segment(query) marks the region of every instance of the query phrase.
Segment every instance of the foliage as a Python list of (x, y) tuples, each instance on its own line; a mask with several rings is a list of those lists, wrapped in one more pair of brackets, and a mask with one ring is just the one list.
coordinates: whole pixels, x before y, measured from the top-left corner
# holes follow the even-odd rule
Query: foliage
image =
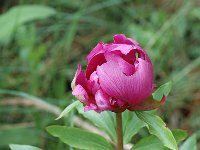
[(47, 131), (53, 135), (53, 136), (61, 138), (59, 139), (65, 143), (77, 148), (91, 150), (103, 150), (101, 149), (107, 150), (111, 150), (113, 149), (111, 145), (102, 137), (96, 134), (81, 130), (82, 129), (76, 128), (71, 128), (60, 126), (49, 126), (47, 129)]
[(163, 145), (173, 150), (177, 150), (178, 149), (176, 141), (174, 137), (173, 136), (172, 132), (167, 128), (165, 123), (162, 120), (162, 119), (157, 116), (153, 115), (149, 113), (143, 112), (136, 112), (136, 115), (143, 121), (147, 124), (148, 129), (151, 134), (157, 136), (157, 138), (158, 138), (162, 141)]
[[(142, 139), (131, 148), (134, 150), (143, 150), (147, 149), (152, 150), (164, 150), (168, 148), (164, 147), (164, 146), (158, 138), (156, 138), (156, 136), (151, 135), (146, 137), (145, 137)], [(184, 132), (186, 131), (179, 130), (176, 130), (172, 131), (172, 132), (175, 138), (177, 143), (179, 143), (186, 138), (187, 134), (187, 133)]]
[[(12, 143), (19, 144), (27, 144), (34, 145), (43, 149), (69, 149), (71, 148), (45, 132), (45, 127), (54, 124), (59, 124), (71, 127), (76, 126), (75, 117), (80, 117), (86, 122), (99, 128), (106, 132), (115, 123), (113, 117), (113, 113), (99, 114), (90, 113), (92, 114), (82, 113), (79, 108), (71, 110), (65, 118), (55, 121), (54, 119), (58, 117), (62, 109), (72, 103), (71, 89), (70, 85), (76, 70), (77, 61), (85, 65), (85, 56), (98, 41), (110, 42), (107, 40), (117, 33), (123, 33), (138, 40), (146, 49), (152, 60), (154, 65), (155, 81), (159, 85), (167, 81), (172, 80), (173, 88), (165, 104), (158, 112), (170, 128), (178, 128), (187, 129), (188, 133), (195, 133), (200, 127), (199, 111), (200, 97), (199, 93), (200, 85), (199, 79), (200, 73), (200, 39), (200, 9), (198, 0), (186, 1), (188, 0), (165, 0), (161, 1), (157, 0), (152, 1), (126, 0), (89, 1), (71, 0), (67, 1), (63, 0), (52, 1), (48, 0), (42, 0), (26, 1), (24, 0), (8, 1), (2, 0), (0, 8), (1, 15), (0, 18), (0, 65), (0, 140), (0, 149), (9, 149), (8, 144)], [(137, 148), (143, 137), (147, 137), (146, 142), (150, 138), (160, 145), (156, 136), (150, 135), (145, 127), (146, 123), (142, 122), (135, 113), (125, 112), (123, 117), (125, 138), (124, 143), (134, 143)], [(109, 137), (114, 140), (115, 134), (114, 129), (110, 129), (108, 133)], [(195, 136), (187, 139), (185, 146), (189, 145), (195, 141)], [(107, 122), (101, 122), (98, 118), (103, 118)], [(106, 116), (111, 116), (110, 120), (106, 120)], [(20, 9), (24, 11), (21, 15)], [(94, 117), (87, 117), (91, 114)], [(199, 144), (199, 137), (196, 139)], [(138, 128), (132, 128), (132, 125)]]
[(15, 30), (17, 27), (27, 22), (38, 19), (43, 19), (55, 14), (55, 11), (53, 9), (46, 6), (38, 5), (21, 5), (23, 6), (18, 6), (14, 7), (5, 13), (1, 15), (0, 19), (0, 23), (2, 26), (1, 30), (0, 31), (1, 32), (0, 37), (0, 42), (5, 43), (6, 41), (7, 43), (11, 36), (11, 35)]

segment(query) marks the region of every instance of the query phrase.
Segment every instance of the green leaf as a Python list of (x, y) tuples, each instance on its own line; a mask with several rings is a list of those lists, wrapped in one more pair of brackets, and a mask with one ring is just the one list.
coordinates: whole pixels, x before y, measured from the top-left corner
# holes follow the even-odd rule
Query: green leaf
[(10, 144), (9, 146), (11, 150), (41, 150), (41, 149), (33, 146), (27, 145), (22, 145), (14, 144)]
[(185, 139), (188, 135), (186, 131), (184, 130), (179, 129), (176, 129), (172, 130), (172, 133), (177, 143), (178, 144)]
[[(132, 150), (147, 150), (145, 149), (152, 150), (165, 150), (167, 149), (157, 137), (153, 135), (151, 135), (143, 138), (137, 143), (132, 147)], [(180, 141), (184, 140), (187, 136), (187, 132), (183, 130), (177, 129), (176, 129), (172, 131), (172, 133), (174, 136), (178, 144), (179, 142), (180, 144)]]
[(6, 41), (10, 40), (10, 38), (12, 34), (16, 29), (19, 26), (29, 21), (32, 21), (38, 19), (43, 19), (55, 14), (55, 10), (54, 9), (47, 6), (37, 5), (21, 5), (13, 7), (5, 13), (0, 16), (0, 27), (1, 25), (0, 32), (0, 43), (8, 42)]
[(177, 149), (177, 144), (175, 139), (172, 133), (169, 128), (167, 128), (165, 123), (163, 122), (161, 118), (155, 115), (151, 114), (147, 112), (142, 111), (140, 112), (136, 112), (136, 114), (140, 119), (146, 123), (150, 133), (158, 137), (165, 146), (173, 150), (177, 150), (178, 148)]
[(83, 106), (81, 105), (78, 107), (77, 108), (78, 112), (83, 115), (83, 116), (89, 120), (96, 126), (104, 131), (105, 131), (106, 134), (108, 134), (110, 138), (114, 141), (116, 141), (116, 135), (115, 126), (116, 128), (115, 121), (115, 114), (113, 112), (105, 111), (104, 111), (100, 113), (96, 113), (98, 112), (92, 111), (84, 112), (83, 110)]
[(71, 110), (75, 108), (79, 105), (80, 105), (80, 101), (76, 101), (66, 107), (61, 113), (58, 118), (55, 119), (57, 120), (68, 114)]
[(164, 94), (164, 96), (168, 96), (168, 95), (171, 90), (172, 86), (172, 82), (170, 82), (172, 81), (168, 82), (160, 86), (152, 95), (155, 100), (160, 101), (162, 98)]
[(125, 144), (129, 143), (131, 139), (135, 134), (139, 132), (139, 130), (145, 126), (145, 123), (138, 118), (134, 112), (129, 111), (125, 111), (122, 113), (123, 128), (124, 137), (123, 139)]
[(47, 131), (54, 136), (59, 138), (61, 141), (73, 147), (80, 148), (80, 149), (93, 150), (113, 150), (112, 146), (104, 138), (97, 134), (85, 131), (81, 129), (77, 128), (70, 128), (63, 126), (58, 126), (55, 125), (47, 127)]
[(180, 147), (180, 150), (197, 150), (197, 145), (196, 141), (197, 143), (196, 134), (194, 134), (186, 140)]
[(154, 136), (155, 135), (151, 135), (143, 138), (137, 143), (133, 146), (131, 150), (148, 150), (146, 149), (151, 150), (163, 150), (165, 148), (159, 139)]

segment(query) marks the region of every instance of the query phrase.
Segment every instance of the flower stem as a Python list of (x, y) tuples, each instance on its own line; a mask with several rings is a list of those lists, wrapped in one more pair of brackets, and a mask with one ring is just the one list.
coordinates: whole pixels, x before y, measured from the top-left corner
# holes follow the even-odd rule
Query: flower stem
[(116, 144), (117, 150), (123, 150), (123, 139), (122, 124), (122, 113), (116, 113), (116, 125), (117, 139), (117, 146)]

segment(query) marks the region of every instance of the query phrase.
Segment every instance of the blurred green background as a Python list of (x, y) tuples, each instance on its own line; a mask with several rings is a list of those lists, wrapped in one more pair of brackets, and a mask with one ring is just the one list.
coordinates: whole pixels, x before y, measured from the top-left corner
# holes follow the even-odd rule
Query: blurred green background
[(73, 126), (73, 119), (77, 112), (71, 112), (67, 119), (62, 119), (58, 121), (54, 120), (63, 108), (72, 102), (71, 88), (70, 85), (76, 70), (78, 62), (82, 64), (85, 69), (86, 66), (85, 57), (94, 46), (100, 41), (107, 42), (111, 42), (114, 34), (122, 33), (129, 37), (135, 38), (147, 51), (153, 61), (155, 76), (155, 82), (159, 85), (169, 80), (173, 80), (173, 89), (165, 105), (160, 108), (158, 112), (166, 122), (170, 128), (179, 128), (187, 130), (189, 134), (198, 132), (200, 127), (200, 1), (196, 0), (153, 0), (149, 1), (143, 0), (55, 0), (1, 0), (0, 3), (0, 105), (0, 150), (8, 150), (8, 143), (27, 144), (35, 145), (44, 149), (52, 150), (71, 149), (51, 136), (45, 131), (45, 127), (52, 124), (65, 124), (69, 126)]

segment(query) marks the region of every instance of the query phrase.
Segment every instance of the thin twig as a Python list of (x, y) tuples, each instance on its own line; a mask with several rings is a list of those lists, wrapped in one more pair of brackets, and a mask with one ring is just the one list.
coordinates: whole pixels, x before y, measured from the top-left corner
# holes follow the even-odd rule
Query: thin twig
[(35, 123), (33, 122), (25, 122), (23, 123), (9, 124), (2, 125), (0, 126), (0, 130), (6, 130), (16, 128), (26, 128), (35, 127)]
[(49, 104), (44, 103), (39, 101), (34, 101), (24, 98), (7, 98), (5, 99), (1, 99), (0, 101), (0, 105), (3, 106), (8, 106), (6, 105), (15, 106), (21, 106), (30, 107), (34, 107), (38, 109), (46, 111), (56, 115), (59, 115), (61, 112), (61, 110), (56, 106)]

